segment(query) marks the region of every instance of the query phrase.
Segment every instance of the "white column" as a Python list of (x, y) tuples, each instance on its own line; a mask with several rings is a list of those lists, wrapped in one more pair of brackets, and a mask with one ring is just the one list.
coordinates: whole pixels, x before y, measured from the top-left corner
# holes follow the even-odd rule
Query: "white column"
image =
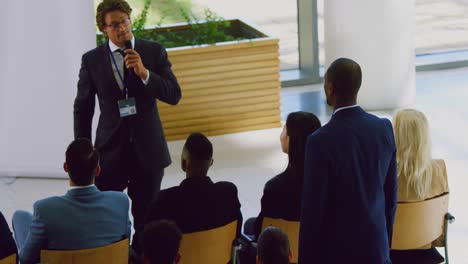
[(415, 97), (415, 72), (413, 35), (414, 29), (414, 0), (324, 0), (324, 10), (326, 66), (339, 57), (351, 58), (360, 64), (363, 72), (363, 82), (358, 97), (358, 103), (367, 110), (392, 109), (407, 106), (413, 104)]
[(0, 62), (0, 176), (64, 176), (62, 166), (66, 147), (73, 138), (73, 101), (75, 94), (82, 54), (95, 46), (94, 4), (92, 0), (45, 0), (41, 1), (23, 0), (6, 0), (0, 13), (2, 38), (1, 42), (2, 58)]

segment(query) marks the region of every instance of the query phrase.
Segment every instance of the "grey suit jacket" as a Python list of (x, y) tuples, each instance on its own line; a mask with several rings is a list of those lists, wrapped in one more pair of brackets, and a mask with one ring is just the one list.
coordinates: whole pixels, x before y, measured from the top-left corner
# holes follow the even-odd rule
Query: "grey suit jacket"
[(41, 249), (71, 250), (98, 247), (110, 244), (129, 237), (131, 224), (128, 216), (129, 206), (129, 201), (127, 195), (121, 192), (108, 191), (102, 192), (98, 190), (95, 186), (70, 190), (63, 196), (56, 196), (37, 201), (34, 205), (34, 211), (31, 226), (25, 242), (20, 252), (20, 257), (21, 263), (35, 263), (39, 261), (40, 253)]

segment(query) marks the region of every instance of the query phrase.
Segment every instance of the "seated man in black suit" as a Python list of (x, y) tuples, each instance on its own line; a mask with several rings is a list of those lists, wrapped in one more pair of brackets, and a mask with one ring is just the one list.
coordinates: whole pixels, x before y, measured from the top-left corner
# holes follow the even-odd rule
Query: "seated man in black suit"
[(0, 211), (0, 260), (9, 256), (13, 254), (17, 254), (17, 248), (11, 231), (2, 213)]
[(237, 220), (238, 232), (238, 236), (240, 233), (240, 228), (242, 224), (242, 217), (240, 209), (240, 203), (238, 199), (236, 186), (230, 182), (220, 182), (214, 183), (207, 175), (208, 170), (212, 164), (213, 147), (210, 141), (202, 133), (193, 133), (188, 138), (183, 148), (181, 164), (182, 168), (186, 173), (186, 179), (182, 181), (180, 185), (160, 191), (157, 196), (148, 209), (148, 213), (145, 224), (155, 220), (164, 219), (174, 221), (183, 233), (189, 233), (217, 228)]
[(182, 239), (182, 234), (178, 227), (172, 222), (165, 220), (158, 221), (155, 221), (145, 225), (142, 235), (143, 263), (146, 264), (175, 264), (179, 263), (181, 257), (179, 253), (180, 244)]
[(258, 239), (257, 246), (257, 251), (256, 264), (289, 264), (292, 256), (289, 243), (288, 236), (279, 229), (280, 228), (270, 226), (264, 229), (260, 235)]

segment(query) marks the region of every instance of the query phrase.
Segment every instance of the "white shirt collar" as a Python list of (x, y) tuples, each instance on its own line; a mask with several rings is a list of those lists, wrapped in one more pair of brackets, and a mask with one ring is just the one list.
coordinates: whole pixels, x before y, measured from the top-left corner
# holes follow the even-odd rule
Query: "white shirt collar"
[(356, 104), (354, 105), (348, 106), (337, 108), (339, 109), (335, 109), (335, 112), (334, 110), (333, 115), (337, 113), (339, 111), (350, 108), (358, 107), (360, 105)]
[(69, 190), (78, 189), (86, 188), (91, 187), (96, 185), (94, 184), (89, 184), (91, 185), (83, 186), (71, 186), (70, 185)]
[[(113, 52), (119, 49), (123, 48), (124, 47), (120, 47), (115, 44), (109, 39), (109, 47), (112, 52)], [(132, 47), (135, 47), (135, 39), (133, 33), (132, 36), (132, 40), (131, 38)]]

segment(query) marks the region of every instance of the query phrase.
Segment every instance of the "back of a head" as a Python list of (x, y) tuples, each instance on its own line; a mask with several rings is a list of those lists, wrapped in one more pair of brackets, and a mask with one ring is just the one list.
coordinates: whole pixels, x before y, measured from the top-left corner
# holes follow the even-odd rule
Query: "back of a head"
[(184, 148), (191, 160), (196, 161), (194, 162), (201, 161), (211, 161), (213, 154), (213, 148), (212, 144), (206, 136), (201, 133), (196, 132), (189, 135), (184, 145)]
[(270, 226), (264, 229), (260, 235), (257, 241), (257, 256), (263, 264), (289, 264), (290, 258), (290, 247), (288, 238), (286, 234), (282, 232), (279, 228)]
[[(430, 178), (432, 174), (431, 163), (432, 160), (428, 121), (423, 113), (419, 111), (411, 109), (405, 109), (397, 112), (393, 119), (394, 132), (397, 151), (398, 176), (406, 179), (409, 185), (408, 187), (414, 189), (419, 195), (423, 196), (425, 191), (430, 186), (426, 186), (431, 182)], [(402, 188), (405, 186), (399, 186)]]
[(158, 220), (150, 223), (146, 225), (142, 234), (141, 240), (144, 258), (152, 264), (173, 264), (178, 256), (182, 236), (181, 232), (175, 223), (165, 220)]
[(319, 119), (313, 114), (308, 112), (298, 111), (289, 114), (287, 118), (286, 123), (287, 134), (289, 138), (289, 149), (288, 153), (289, 159), (289, 166), (293, 171), (294, 176), (297, 177), (298, 183), (302, 186), (304, 165), (305, 147), (307, 140), (308, 136), (316, 130), (321, 127), (321, 123)]
[(425, 155), (430, 153), (430, 141), (428, 121), (422, 112), (412, 109), (405, 109), (397, 112), (393, 118), (393, 122), (395, 138), (395, 142), (397, 146), (397, 150), (409, 157), (416, 155)]
[(344, 100), (352, 100), (357, 98), (357, 95), (362, 83), (362, 73), (361, 68), (358, 63), (350, 59), (346, 58), (339, 58), (332, 63), (327, 70), (325, 77), (325, 82), (331, 82), (340, 98)]
[(94, 181), (95, 173), (98, 166), (99, 160), (99, 155), (97, 151), (93, 146), (90, 140), (86, 138), (79, 138), (71, 142), (66, 151), (66, 163), (68, 171), (69, 176), (75, 185), (82, 186), (91, 185)]

